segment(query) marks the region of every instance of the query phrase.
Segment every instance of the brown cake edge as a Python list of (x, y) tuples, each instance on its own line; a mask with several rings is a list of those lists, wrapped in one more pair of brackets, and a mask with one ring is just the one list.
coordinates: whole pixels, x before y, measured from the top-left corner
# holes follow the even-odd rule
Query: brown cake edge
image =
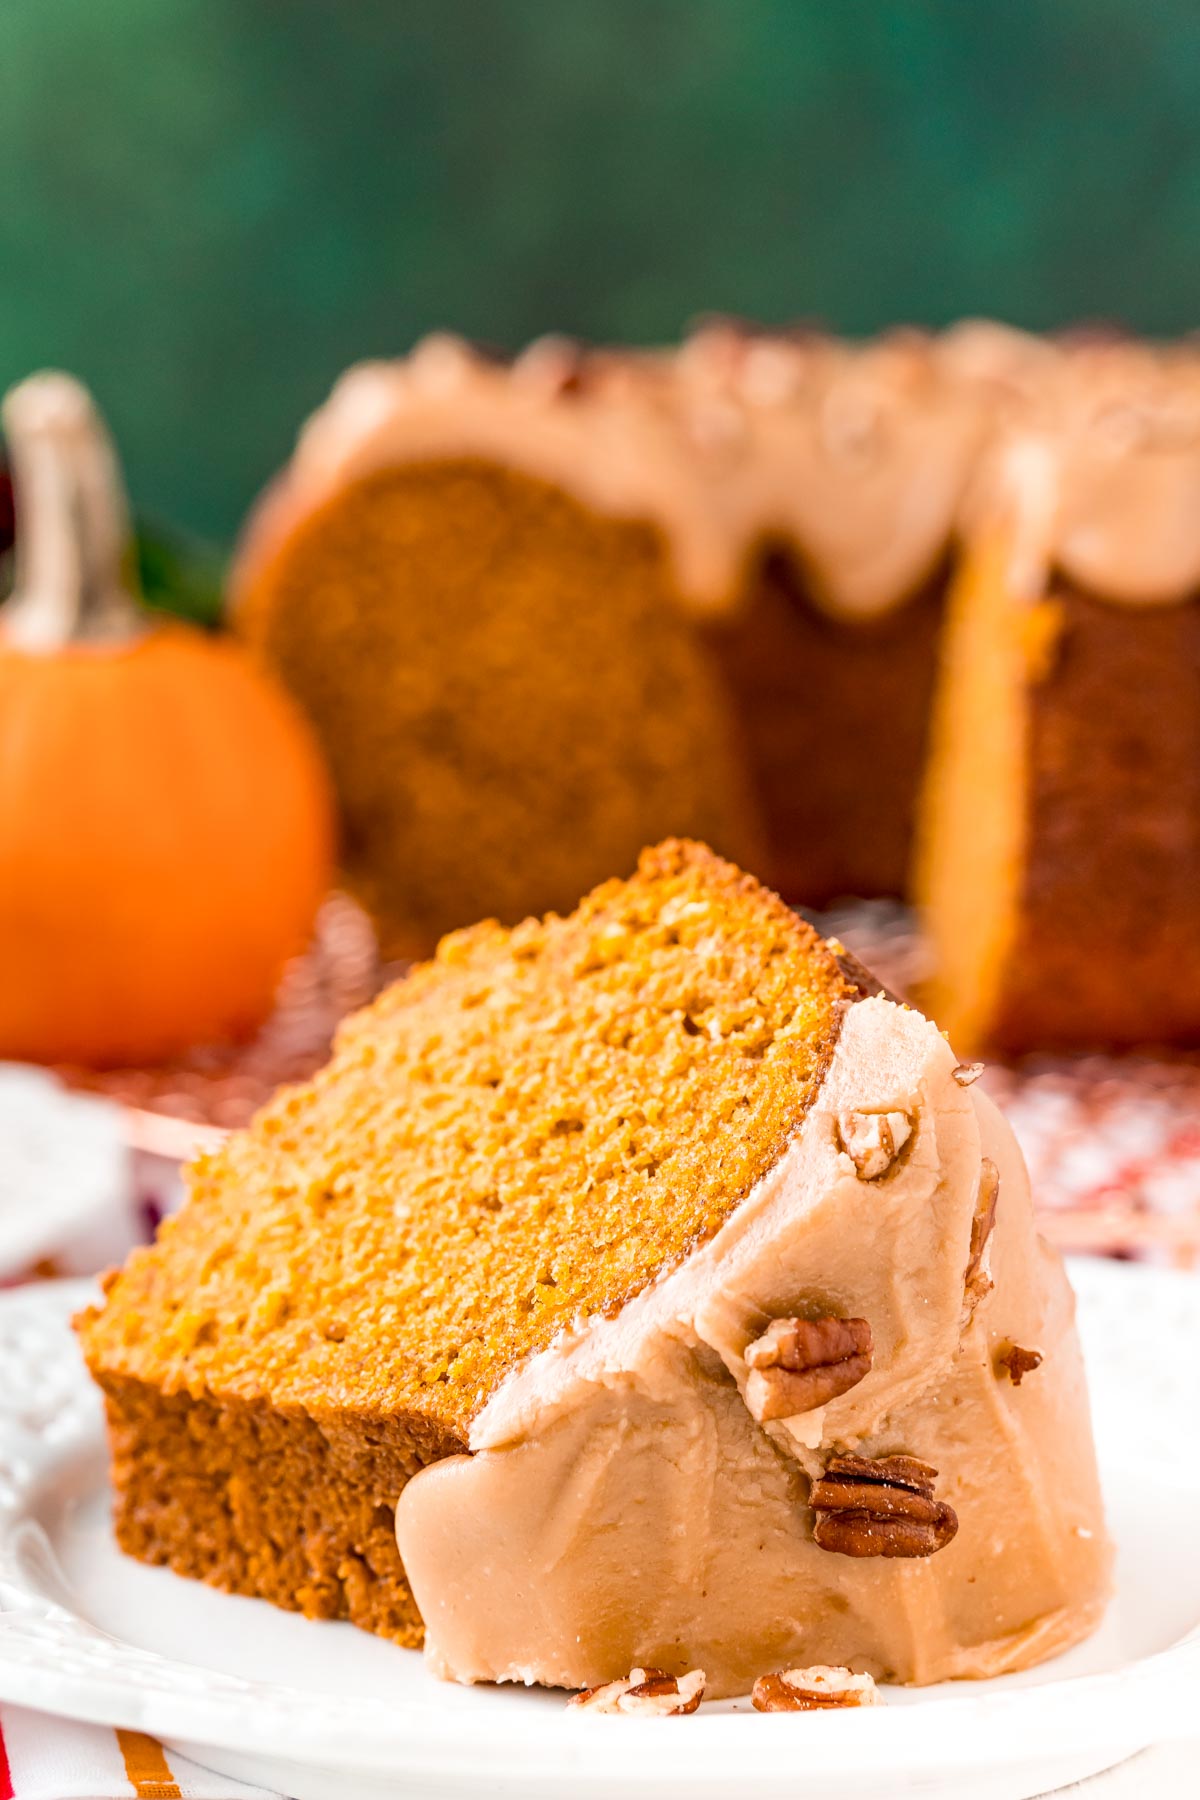
[(1042, 604), (1054, 610), (1055, 626), (1045, 670), (1030, 682), (1027, 698), (1026, 861), (1022, 870), (1014, 937), (988, 1035), (989, 1046), (1012, 1053), (1038, 1048), (1193, 1042), (1200, 1028), (1200, 734), (1195, 698), (1200, 680), (1200, 598), (1139, 608), (1092, 595), (1059, 577)]
[(104, 1392), (109, 1435), (116, 1540), (126, 1554), (229, 1593), (260, 1598), (313, 1619), (345, 1620), (406, 1647), (420, 1647), (424, 1630), (395, 1544), (394, 1505), (399, 1492), (420, 1467), (466, 1448), (419, 1419), (337, 1414), (319, 1420), (305, 1410), (206, 1394), (168, 1393), (92, 1364), (91, 1372)]

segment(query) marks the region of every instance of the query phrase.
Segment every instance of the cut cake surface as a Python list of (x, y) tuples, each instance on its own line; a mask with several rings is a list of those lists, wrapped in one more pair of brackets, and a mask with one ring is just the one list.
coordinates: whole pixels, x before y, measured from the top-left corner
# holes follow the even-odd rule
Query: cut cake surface
[(751, 855), (759, 833), (716, 663), (680, 613), (662, 534), (648, 521), (608, 516), (526, 469), (467, 454), (392, 461), (336, 484), (317, 506), (283, 485), (274, 504), (291, 521), (286, 531), (262, 530), (267, 548), (244, 553), (237, 584), (237, 628), (299, 699), (323, 743), (341, 802), (346, 877), (372, 913), (388, 956), (426, 955), (442, 933), (488, 913), (511, 925), (529, 912), (571, 908), (585, 888), (633, 862), (643, 844), (671, 833), (706, 838), (728, 854)]

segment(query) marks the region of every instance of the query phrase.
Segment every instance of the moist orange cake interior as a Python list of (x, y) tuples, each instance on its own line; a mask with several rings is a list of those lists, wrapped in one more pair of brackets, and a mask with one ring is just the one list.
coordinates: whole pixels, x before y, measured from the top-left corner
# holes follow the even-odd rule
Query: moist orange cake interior
[(572, 908), (583, 890), (633, 862), (644, 845), (670, 833), (702, 838), (724, 853), (753, 861), (757, 834), (719, 675), (677, 604), (660, 535), (649, 523), (604, 516), (529, 473), (466, 456), (393, 464), (341, 486), (241, 576), (238, 627), (300, 698), (324, 743), (342, 802), (346, 873), (379, 925), (387, 956), (425, 955), (443, 932), (485, 915), (513, 924), (530, 912)]

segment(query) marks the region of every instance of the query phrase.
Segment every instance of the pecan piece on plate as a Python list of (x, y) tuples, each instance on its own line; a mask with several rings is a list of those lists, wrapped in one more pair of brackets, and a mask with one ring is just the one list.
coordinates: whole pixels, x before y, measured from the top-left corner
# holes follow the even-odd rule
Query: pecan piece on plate
[(1014, 1386), (1020, 1386), (1025, 1375), (1031, 1373), (1039, 1367), (1043, 1360), (1043, 1353), (1037, 1349), (1024, 1347), (1010, 1342), (1002, 1346), (996, 1360), (997, 1373), (1006, 1373)]
[(658, 1669), (635, 1667), (628, 1677), (587, 1689), (573, 1696), (569, 1705), (603, 1713), (620, 1713), (645, 1717), (686, 1715), (696, 1712), (702, 1700), (707, 1678), (702, 1670), (694, 1670), (677, 1677)]
[(912, 1134), (913, 1120), (909, 1114), (901, 1110), (878, 1112), (847, 1110), (837, 1116), (837, 1131), (841, 1149), (850, 1157), (859, 1180), (868, 1181), (875, 1180), (885, 1175)]
[(982, 1157), (980, 1163), (980, 1178), (970, 1237), (969, 1258), (964, 1278), (967, 1301), (971, 1309), (991, 1291), (993, 1282), (984, 1263), (995, 1222), (1000, 1183), (998, 1168), (990, 1158)]
[(817, 1665), (806, 1668), (764, 1674), (755, 1681), (751, 1696), (754, 1709), (765, 1712), (817, 1710), (877, 1705), (879, 1697), (875, 1682), (869, 1674), (855, 1674), (843, 1667)]
[(872, 1368), (873, 1338), (867, 1320), (826, 1315), (815, 1319), (778, 1318), (745, 1349), (745, 1360), (751, 1371), (746, 1386), (746, 1403), (753, 1417), (760, 1422), (790, 1417), (817, 1409), (857, 1385)]
[(813, 1538), (822, 1550), (854, 1557), (914, 1558), (932, 1555), (950, 1543), (959, 1528), (956, 1514), (949, 1505), (934, 1498), (934, 1482), (938, 1471), (915, 1458), (900, 1454), (872, 1460), (850, 1455), (831, 1457), (822, 1476), (812, 1484), (810, 1503), (817, 1515)]

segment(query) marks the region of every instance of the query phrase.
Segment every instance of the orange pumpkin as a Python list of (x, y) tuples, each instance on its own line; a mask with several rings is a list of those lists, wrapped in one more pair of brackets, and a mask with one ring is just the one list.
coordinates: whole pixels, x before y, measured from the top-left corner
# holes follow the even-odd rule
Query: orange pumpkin
[(46, 372), (12, 390), (2, 412), (17, 502), (17, 581), (0, 618), (0, 1058), (106, 1064), (163, 1060), (191, 1045), (245, 1035), (267, 1015), (285, 961), (304, 946), (329, 879), (333, 846), (332, 799), (318, 749), (295, 706), (231, 643), (178, 623), (156, 623), (138, 607), (127, 577), (128, 522), (115, 454), (86, 392), (67, 376)]

